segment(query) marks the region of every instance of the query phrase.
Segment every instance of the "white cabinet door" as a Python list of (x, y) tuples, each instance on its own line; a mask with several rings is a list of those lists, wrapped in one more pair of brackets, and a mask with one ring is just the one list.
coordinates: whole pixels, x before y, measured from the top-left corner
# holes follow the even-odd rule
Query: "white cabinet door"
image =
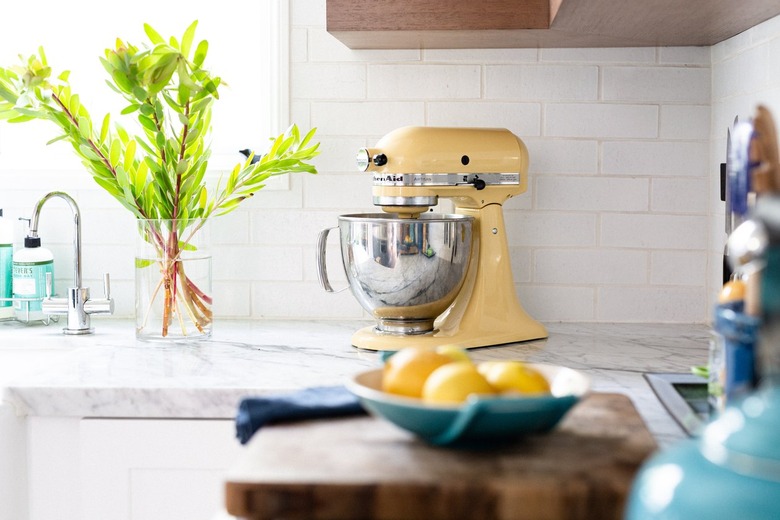
[(209, 520), (224, 507), (224, 472), (235, 462), (242, 449), (235, 437), (234, 422), (227, 420), (79, 419), (35, 418), (30, 425), (30, 520), (173, 520)]

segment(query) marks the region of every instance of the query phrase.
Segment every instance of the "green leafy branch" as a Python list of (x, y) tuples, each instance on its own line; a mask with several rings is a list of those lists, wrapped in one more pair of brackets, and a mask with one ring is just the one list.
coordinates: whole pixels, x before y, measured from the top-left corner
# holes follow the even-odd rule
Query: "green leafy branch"
[[(173, 37), (166, 40), (148, 24), (144, 26), (149, 42), (142, 49), (117, 39), (115, 49), (106, 49), (101, 62), (109, 77), (107, 84), (124, 99), (123, 116), (135, 115), (140, 133), (133, 135), (105, 114), (98, 129), (77, 93), (72, 92), (66, 71), (53, 78), (43, 48), (16, 66), (0, 69), (0, 120), (17, 123), (33, 120), (49, 120), (62, 132), (48, 143), (63, 140), (69, 142), (94, 180), (137, 218), (157, 222), (143, 230), (144, 239), (156, 247), (157, 257), (140, 267), (157, 264), (162, 276), (154, 291), (146, 316), (160, 291), (163, 295), (162, 336), (166, 336), (174, 315), (178, 317), (184, 334), (185, 328), (179, 304), (198, 330), (205, 331), (211, 322), (211, 297), (194, 284), (185, 272), (181, 254), (193, 248), (189, 241), (208, 218), (229, 213), (263, 186), (269, 177), (294, 172), (317, 173), (310, 161), (318, 154), (318, 143), (313, 143), (314, 129), (302, 136), (295, 125), (273, 139), (269, 151), (255, 162), (254, 155), (239, 163), (210, 193), (204, 181), (210, 155), (211, 111), (222, 81), (202, 67), (209, 48), (205, 39), (193, 46), (197, 20), (187, 28), (180, 41)], [(170, 228), (163, 225), (162, 220), (171, 221)]]
[(0, 69), (0, 120), (16, 123), (37, 119), (50, 120), (63, 132), (49, 143), (65, 139), (69, 142), (97, 183), (137, 217), (143, 219), (202, 219), (228, 213), (261, 188), (270, 176), (294, 172), (317, 173), (309, 161), (318, 154), (318, 143), (311, 143), (315, 129), (302, 136), (296, 126), (275, 138), (269, 150), (260, 160), (253, 163), (251, 157), (236, 165), (225, 181), (209, 192), (204, 181), (210, 155), (208, 139), (211, 127), (211, 111), (222, 81), (202, 67), (208, 51), (208, 43), (204, 40), (193, 46), (197, 20), (187, 28), (180, 42), (172, 37), (167, 41), (148, 25), (143, 26), (151, 44), (142, 49), (117, 39), (115, 49), (107, 49), (100, 61), (109, 75), (108, 85), (125, 99), (126, 105), (121, 114), (135, 114), (141, 132), (133, 136), (106, 113), (98, 129), (77, 93), (73, 93), (68, 82), (69, 72), (64, 72), (53, 78), (43, 48), (17, 66)]

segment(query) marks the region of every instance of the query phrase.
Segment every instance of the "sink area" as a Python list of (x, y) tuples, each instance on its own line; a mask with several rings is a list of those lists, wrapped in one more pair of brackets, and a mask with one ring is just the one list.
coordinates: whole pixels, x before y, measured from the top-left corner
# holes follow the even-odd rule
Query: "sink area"
[(689, 436), (696, 436), (705, 423), (709, 420), (710, 412), (708, 401), (707, 381), (703, 378), (692, 374), (680, 373), (645, 373), (644, 377), (660, 401), (669, 413)]

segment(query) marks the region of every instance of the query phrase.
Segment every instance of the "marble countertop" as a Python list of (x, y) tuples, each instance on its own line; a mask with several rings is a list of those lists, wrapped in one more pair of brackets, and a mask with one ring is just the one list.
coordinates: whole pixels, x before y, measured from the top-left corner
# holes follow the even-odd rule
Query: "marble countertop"
[[(302, 321), (216, 321), (212, 339), (200, 342), (171, 344), (136, 342), (132, 321), (95, 319), (96, 334), (87, 336), (64, 336), (59, 325), (29, 327), (15, 323), (0, 323), (0, 355), (8, 349), (41, 351), (36, 368), (12, 375), (0, 382), (5, 388), (3, 400), (12, 403), (21, 414), (58, 417), (233, 418), (241, 397), (286, 391), (311, 386), (339, 384), (354, 373), (379, 365), (378, 354), (351, 347), (350, 336), (366, 322)], [(706, 363), (709, 331), (706, 325), (548, 323), (549, 339), (469, 351), (476, 361), (510, 358), (564, 365), (590, 374), (595, 391), (624, 393), (630, 396), (660, 444), (685, 435), (660, 404), (641, 375), (646, 372), (688, 372), (692, 365)]]

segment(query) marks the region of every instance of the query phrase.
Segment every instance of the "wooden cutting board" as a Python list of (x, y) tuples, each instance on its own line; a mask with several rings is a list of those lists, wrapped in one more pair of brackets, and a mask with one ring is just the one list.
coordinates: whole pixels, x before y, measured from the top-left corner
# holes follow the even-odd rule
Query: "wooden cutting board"
[(320, 420), (266, 427), (253, 437), (241, 461), (230, 471), (226, 485), (226, 504), (228, 513), (244, 519), (389, 520), (472, 520), (621, 519), (631, 480), (643, 460), (657, 447), (629, 398), (619, 394), (593, 393), (574, 407), (554, 432), (528, 437), (509, 443), (468, 450), (430, 446), (384, 420), (368, 417)]

